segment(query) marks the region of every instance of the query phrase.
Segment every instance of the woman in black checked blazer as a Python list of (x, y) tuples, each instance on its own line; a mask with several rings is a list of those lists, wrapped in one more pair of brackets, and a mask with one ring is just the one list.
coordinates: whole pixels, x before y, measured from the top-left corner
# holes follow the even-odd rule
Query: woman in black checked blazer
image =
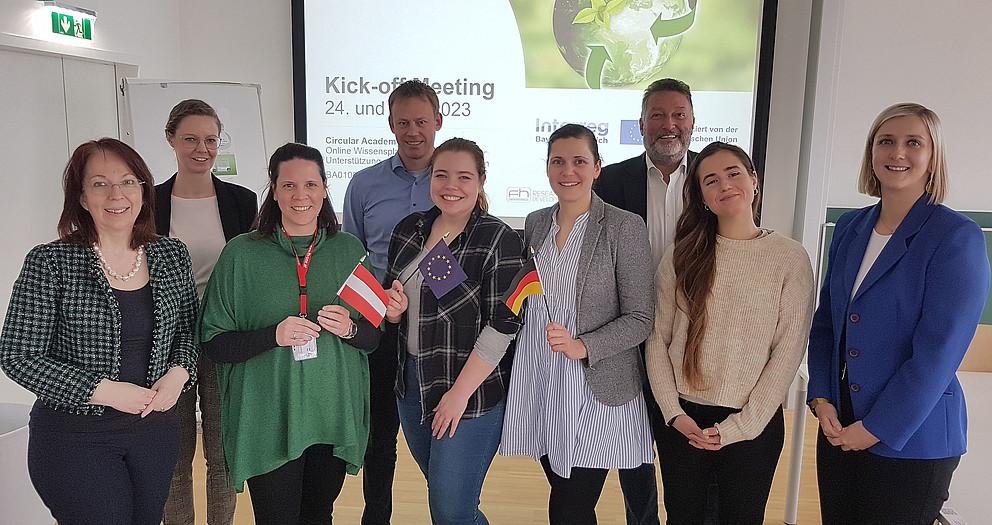
[(58, 226), (59, 240), (32, 248), (14, 285), (0, 343), (0, 367), (12, 379), (39, 396), (31, 413), (28, 464), (34, 487), (60, 524), (159, 524), (178, 450), (178, 420), (173, 408), (180, 393), (191, 385), (197, 357), (192, 337), (197, 305), (189, 255), (182, 242), (155, 235), (153, 180), (143, 160), (132, 148), (115, 139), (105, 138), (78, 146), (64, 171), (65, 203)]

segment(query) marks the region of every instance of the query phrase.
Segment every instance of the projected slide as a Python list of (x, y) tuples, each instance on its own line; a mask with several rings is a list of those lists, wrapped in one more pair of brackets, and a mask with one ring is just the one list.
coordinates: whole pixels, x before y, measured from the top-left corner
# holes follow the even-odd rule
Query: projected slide
[(406, 79), (417, 78), (433, 86), (439, 95), (444, 122), (436, 143), (457, 135), (477, 141), (485, 151), (488, 167), (486, 189), (494, 215), (517, 218), (556, 201), (545, 176), (547, 137), (558, 127), (569, 122), (588, 126), (597, 137), (605, 164), (615, 162), (643, 153), (638, 123), (643, 90), (653, 79), (676, 77), (692, 86), (696, 120), (692, 150), (718, 139), (750, 149), (761, 8), (761, 0), (448, 0), (360, 2), (337, 0), (304, 0), (307, 142), (324, 152), (333, 204), (340, 211), (345, 190), (352, 174), (396, 153), (396, 145), (387, 123), (389, 92)]

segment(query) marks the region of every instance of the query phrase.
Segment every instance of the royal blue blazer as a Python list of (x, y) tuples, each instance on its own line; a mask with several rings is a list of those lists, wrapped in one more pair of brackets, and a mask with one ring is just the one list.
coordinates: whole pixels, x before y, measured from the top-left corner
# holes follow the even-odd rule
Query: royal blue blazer
[[(855, 420), (861, 420), (866, 429), (881, 440), (868, 451), (881, 456), (909, 459), (936, 459), (962, 455), (966, 450), (967, 415), (962, 388), (955, 374), (973, 338), (989, 292), (990, 268), (983, 232), (974, 221), (944, 206), (928, 204), (929, 194), (924, 194), (914, 205), (885, 246), (852, 299), (851, 294), (873, 227), (879, 216), (881, 203), (845, 214), (837, 222), (829, 252), (829, 264), (812, 325), (809, 346), (809, 399), (821, 397), (840, 407), (840, 352), (844, 352), (848, 368), (848, 379)], [(841, 349), (842, 335), (846, 328), (846, 345)]]

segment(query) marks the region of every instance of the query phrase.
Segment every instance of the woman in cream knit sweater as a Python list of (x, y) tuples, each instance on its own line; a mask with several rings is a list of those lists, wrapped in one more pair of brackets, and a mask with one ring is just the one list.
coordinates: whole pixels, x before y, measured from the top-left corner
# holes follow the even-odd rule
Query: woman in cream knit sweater
[(784, 438), (784, 424), (781, 405), (804, 355), (812, 309), (813, 279), (809, 257), (799, 243), (754, 224), (758, 201), (758, 179), (749, 156), (737, 146), (714, 142), (701, 151), (690, 168), (685, 187), (685, 210), (677, 225), (675, 241), (663, 257), (657, 277), (658, 300), (654, 334), (647, 340), (646, 361), (652, 390), (668, 426), (656, 436), (669, 523), (702, 523), (708, 486), (715, 480), (718, 486), (721, 523), (760, 524)]

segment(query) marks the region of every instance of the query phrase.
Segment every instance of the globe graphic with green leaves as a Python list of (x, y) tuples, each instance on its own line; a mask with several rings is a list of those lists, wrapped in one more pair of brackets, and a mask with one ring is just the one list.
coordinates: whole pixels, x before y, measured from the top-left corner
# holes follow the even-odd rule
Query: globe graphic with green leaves
[(576, 72), (589, 78), (594, 72), (587, 76), (586, 65), (592, 48), (602, 46), (609, 55), (601, 74), (602, 85), (618, 87), (634, 85), (657, 76), (678, 49), (681, 42), (681, 35), (657, 37), (652, 33), (652, 26), (658, 20), (674, 19), (690, 12), (689, 0), (556, 0), (553, 15), (553, 32), (561, 55)]

